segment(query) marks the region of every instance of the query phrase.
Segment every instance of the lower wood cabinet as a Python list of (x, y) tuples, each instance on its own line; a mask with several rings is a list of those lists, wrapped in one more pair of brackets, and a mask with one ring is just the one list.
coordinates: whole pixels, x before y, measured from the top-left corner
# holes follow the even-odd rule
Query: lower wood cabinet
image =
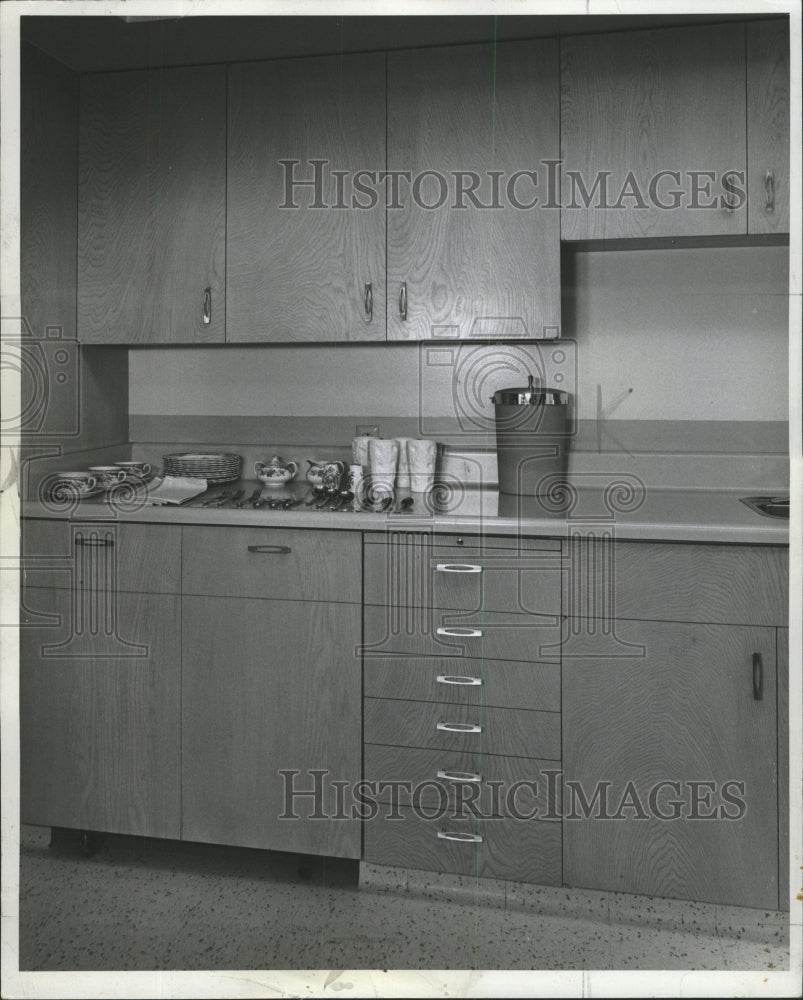
[(652, 622), (616, 621), (616, 638), (624, 643), (619, 656), (611, 649), (610, 634), (588, 633), (583, 645), (577, 637), (563, 663), (564, 879), (568, 885), (773, 909), (778, 908), (776, 698), (776, 630), (772, 628)]
[(25, 590), (20, 632), (21, 822), (157, 837), (180, 837), (180, 599), (177, 595), (104, 592), (43, 587)]
[[(361, 827), (357, 816), (337, 817), (338, 804), (331, 781), (357, 782), (361, 769), (361, 682), (359, 657), (360, 605), (320, 602), (217, 598), (184, 596), (182, 620), (182, 833), (183, 839), (351, 858), (360, 857)], [(319, 780), (324, 802), (317, 802), (308, 794), (287, 797), (292, 790), (307, 794)]]

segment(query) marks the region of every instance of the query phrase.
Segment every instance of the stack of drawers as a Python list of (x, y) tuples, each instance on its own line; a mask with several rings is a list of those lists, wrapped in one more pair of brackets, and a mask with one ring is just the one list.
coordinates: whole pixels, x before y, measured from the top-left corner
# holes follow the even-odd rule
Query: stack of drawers
[(560, 644), (561, 628), (560, 541), (459, 536), (412, 531), (366, 535), (364, 601), (364, 777), (380, 808), (364, 824), (364, 859), (379, 864), (555, 884), (561, 883), (561, 825), (560, 821), (561, 709)]

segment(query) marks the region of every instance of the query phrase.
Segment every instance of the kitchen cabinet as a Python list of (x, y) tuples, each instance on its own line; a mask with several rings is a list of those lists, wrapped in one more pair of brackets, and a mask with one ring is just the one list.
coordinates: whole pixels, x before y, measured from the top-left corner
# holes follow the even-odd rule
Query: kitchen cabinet
[[(582, 581), (573, 587), (562, 650), (564, 801), (564, 880), (568, 885), (774, 909), (778, 907), (778, 842), (787, 821), (779, 795), (778, 708), (785, 682), (779, 674), (775, 626), (786, 623), (787, 551), (777, 548), (621, 542), (605, 557), (603, 542), (575, 539), (570, 545), (566, 576)], [(581, 585), (595, 567), (607, 566), (609, 574)]]
[[(616, 656), (604, 641), (589, 640), (582, 656), (578, 645), (564, 663), (564, 813), (565, 879), (568, 885), (773, 909), (778, 907), (776, 781), (775, 635), (773, 629), (712, 625), (618, 621), (615, 632), (621, 641), (644, 647), (643, 656)], [(753, 689), (753, 655), (763, 659), (763, 698), (756, 701)], [(583, 803), (593, 803), (587, 818)]]
[(747, 233), (744, 24), (722, 24), (568, 37), (561, 40), (561, 152), (563, 157), (561, 231), (563, 240), (743, 234)]
[[(361, 777), (360, 610), (359, 596), (361, 539), (352, 533), (287, 531), (283, 529), (185, 528), (184, 594), (182, 601), (182, 835), (184, 839), (358, 859), (362, 843), (358, 816), (331, 818), (340, 806), (332, 781), (346, 782), (349, 789)], [(244, 572), (240, 590), (248, 589), (249, 597), (204, 596), (198, 558), (206, 560), (207, 595), (216, 595), (216, 535), (239, 560)], [(297, 599), (295, 581), (318, 576), (317, 600)], [(331, 562), (328, 570), (320, 565), (321, 535), (329, 537)], [(320, 779), (323, 801), (312, 802), (308, 793)], [(285, 568), (289, 575), (285, 597), (279, 581)], [(199, 532), (210, 538), (210, 547), (204, 547)]]
[[(381, 198), (359, 194), (360, 171), (376, 196), (378, 172), (385, 169), (385, 54), (364, 54), (237, 64), (229, 66), (229, 89), (227, 269), (227, 340), (234, 342), (385, 340), (385, 210)], [(364, 177), (373, 173), (373, 185)]]
[[(27, 521), (24, 536), (27, 570), (23, 584), (20, 639), (21, 815), (23, 822), (88, 830), (176, 838), (180, 836), (180, 599), (171, 578), (177, 582), (178, 527), (54, 521)], [(143, 568), (150, 562), (155, 588), (149, 592)], [(164, 559), (160, 566), (149, 559), (159, 542)]]
[(388, 52), (388, 171), (397, 172), (398, 192), (388, 203), (387, 276), (387, 335), (389, 340), (425, 340), (433, 338), (555, 338), (560, 334), (560, 245), (557, 170), (559, 151), (559, 108), (557, 39)]
[(83, 75), (81, 82), (78, 207), (78, 339), (85, 344), (200, 344), (225, 341), (225, 234), (226, 136), (225, 66), (201, 66)]
[(751, 234), (789, 233), (789, 142), (790, 106), (789, 24), (786, 18), (768, 21), (751, 21), (746, 24), (747, 85), (748, 230)]
[[(476, 536), (459, 537), (412, 531), (366, 534), (363, 685), (364, 707), (364, 779), (377, 794), (377, 815), (365, 823), (363, 859), (374, 863), (558, 885), (561, 879), (560, 771), (561, 767), (560, 590), (560, 542), (546, 539), (487, 539)], [(532, 606), (532, 613), (506, 613), (501, 608)], [(518, 586), (525, 600), (514, 603)]]

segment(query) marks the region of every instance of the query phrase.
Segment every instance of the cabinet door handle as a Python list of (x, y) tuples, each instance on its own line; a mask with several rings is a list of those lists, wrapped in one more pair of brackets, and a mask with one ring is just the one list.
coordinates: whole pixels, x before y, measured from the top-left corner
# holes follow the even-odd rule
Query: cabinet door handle
[(401, 321), (406, 321), (408, 309), (407, 306), (407, 287), (406, 282), (402, 282), (400, 285), (398, 308), (399, 306), (399, 314)]
[(480, 783), (482, 779), (480, 774), (476, 773), (442, 769), (437, 771), (437, 778), (459, 783)]
[(436, 565), (436, 572), (453, 573), (478, 574), (482, 572), (482, 567), (478, 565), (466, 564), (459, 564), (441, 563)]
[(479, 637), (483, 635), (482, 630), (473, 628), (467, 628), (455, 626), (449, 627), (439, 627), (435, 630), (437, 635), (460, 638)]
[(202, 318), (204, 325), (209, 325), (211, 322), (211, 308), (212, 304), (211, 299), (211, 287), (207, 287), (204, 291)]
[(291, 552), (291, 548), (287, 546), (277, 545), (252, 545), (247, 547), (249, 552), (261, 554), (288, 554)]
[(768, 170), (765, 177), (765, 188), (766, 198), (765, 211), (768, 213), (773, 213), (775, 205), (775, 193), (774, 176), (773, 171)]
[(109, 547), (114, 545), (114, 539), (109, 537), (100, 538), (92, 536), (90, 537), (76, 536), (75, 543), (77, 545), (89, 547)]
[(465, 843), (481, 843), (483, 840), (482, 836), (478, 834), (467, 833), (455, 831), (438, 831), (437, 835), (438, 839), (446, 840)]
[(436, 682), (441, 684), (463, 686), (482, 686), (482, 678), (469, 676), (451, 675), (437, 675)]
[(754, 652), (752, 658), (752, 674), (753, 694), (754, 700), (763, 700), (763, 661), (762, 654), (758, 652)]
[(367, 322), (371, 322), (373, 317), (373, 304), (372, 283), (365, 283), (364, 290), (364, 307), (365, 319)]
[(482, 729), (481, 725), (462, 723), (437, 722), (436, 729), (440, 731), (460, 733), (477, 734), (482, 733)]

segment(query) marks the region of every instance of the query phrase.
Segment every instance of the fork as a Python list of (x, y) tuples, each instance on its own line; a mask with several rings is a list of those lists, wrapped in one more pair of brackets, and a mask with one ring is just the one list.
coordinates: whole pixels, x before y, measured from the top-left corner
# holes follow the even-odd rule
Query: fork
[(199, 506), (204, 507), (211, 506), (219, 501), (223, 501), (231, 497), (234, 491), (229, 490), (214, 496), (202, 502)]
[(235, 508), (240, 509), (246, 504), (249, 503), (253, 504), (259, 497), (262, 491), (261, 486), (254, 490), (251, 496), (246, 499), (240, 499), (234, 504)]

